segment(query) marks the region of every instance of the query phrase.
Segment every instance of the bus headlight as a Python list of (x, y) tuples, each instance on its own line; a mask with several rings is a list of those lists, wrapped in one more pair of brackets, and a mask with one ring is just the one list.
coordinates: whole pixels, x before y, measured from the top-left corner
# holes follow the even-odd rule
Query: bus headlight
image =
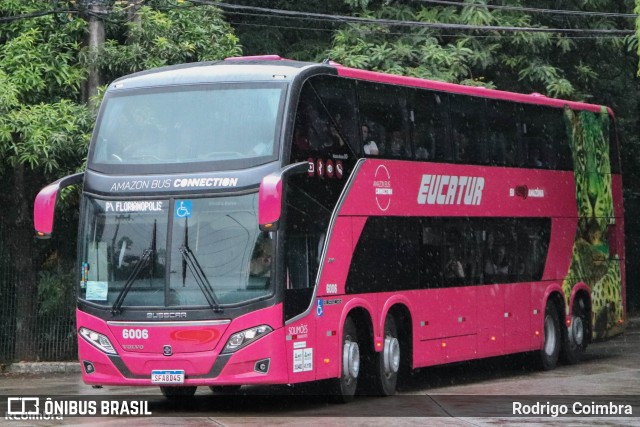
[(267, 325), (262, 325), (255, 327), (238, 332), (232, 335), (228, 340), (224, 348), (222, 353), (230, 353), (235, 351), (255, 341), (265, 335), (273, 331), (271, 327)]
[(88, 341), (88, 342), (104, 352), (108, 354), (118, 354), (108, 338), (104, 335), (83, 327), (79, 328), (79, 334)]

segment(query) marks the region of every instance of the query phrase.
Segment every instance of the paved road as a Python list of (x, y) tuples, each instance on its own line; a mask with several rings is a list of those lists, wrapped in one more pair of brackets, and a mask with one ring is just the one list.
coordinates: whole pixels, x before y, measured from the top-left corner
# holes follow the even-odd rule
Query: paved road
[[(531, 425), (581, 425), (640, 425), (640, 319), (633, 319), (624, 335), (590, 346), (585, 360), (578, 365), (560, 366), (553, 371), (543, 372), (530, 368), (530, 357), (522, 355), (419, 370), (404, 384), (398, 395), (387, 398), (360, 396), (348, 405), (330, 404), (325, 397), (316, 395), (313, 390), (299, 387), (246, 387), (237, 395), (215, 395), (207, 388), (201, 387), (190, 403), (172, 403), (165, 400), (156, 388), (134, 388), (106, 387), (97, 390), (83, 384), (79, 374), (3, 374), (0, 378), (0, 396), (82, 396), (91, 399), (114, 395), (121, 400), (144, 396), (154, 416), (128, 420), (138, 426), (179, 425), (246, 426), (251, 425), (303, 426), (308, 425), (340, 426), (379, 425), (463, 425), (484, 426), (522, 424)], [(543, 418), (510, 418), (503, 416), (516, 400), (529, 404), (540, 402), (542, 406), (548, 402), (557, 408), (564, 404), (572, 411), (572, 403), (579, 402), (589, 408), (591, 402), (611, 401), (616, 404), (633, 404), (634, 418)], [(67, 417), (63, 420), (8, 421), (1, 417), (0, 424), (11, 426), (38, 425), (121, 426), (123, 418), (79, 418)]]

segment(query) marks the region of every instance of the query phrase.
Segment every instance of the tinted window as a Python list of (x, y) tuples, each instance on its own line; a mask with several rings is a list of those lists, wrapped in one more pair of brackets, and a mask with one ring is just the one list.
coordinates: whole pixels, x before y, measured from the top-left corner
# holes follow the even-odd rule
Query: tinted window
[(545, 218), (418, 218), (372, 217), (367, 222), (355, 250), (346, 286), (347, 293), (392, 291), (406, 289), (431, 288), (498, 283), (511, 283), (541, 280), (544, 269), (550, 236), (550, 220)]
[(319, 76), (311, 79), (311, 83), (315, 89), (325, 110), (327, 113), (332, 124), (351, 150), (353, 154), (359, 155), (360, 151), (358, 121), (356, 115), (355, 96), (355, 85), (354, 81), (330, 76)]
[(445, 94), (422, 90), (415, 90), (413, 94), (413, 107), (410, 112), (411, 121), (413, 127), (412, 131), (415, 151), (414, 152), (414, 159), (421, 160), (450, 161), (453, 159), (453, 151), (450, 144), (447, 143), (447, 135), (446, 131), (447, 121), (447, 95)]
[(532, 105), (523, 105), (521, 117), (522, 129), (522, 150), (525, 167), (535, 168), (568, 170), (572, 170), (572, 161), (570, 147), (563, 115), (563, 110)]
[(307, 191), (308, 185), (313, 182), (306, 175), (290, 176), (286, 191), (286, 206), (284, 220), (284, 261), (285, 283), (285, 319), (289, 319), (303, 312), (310, 304), (320, 259), (324, 245), (326, 233), (333, 207), (325, 204), (325, 200), (315, 197), (324, 195), (325, 192)]
[(124, 170), (151, 171), (167, 172), (166, 165), (181, 164), (180, 170), (215, 170), (254, 166), (276, 159), (278, 151), (278, 140), (285, 85), (275, 84), (214, 84), (194, 86), (173, 86), (168, 88), (125, 91), (111, 93), (106, 97), (96, 129), (89, 160), (90, 168), (111, 173)]
[[(411, 143), (408, 132), (408, 120), (407, 97), (408, 90), (397, 86), (376, 84), (364, 82), (359, 82), (357, 86), (359, 100), (361, 125), (368, 127), (368, 136), (362, 135), (365, 154), (382, 156), (392, 158), (408, 158), (412, 156)], [(367, 148), (373, 142), (377, 148), (377, 154)]]
[(494, 166), (509, 166), (513, 167), (518, 165), (518, 144), (519, 138), (518, 125), (521, 107), (517, 104), (503, 101), (487, 100), (486, 105), (487, 118), (485, 126), (485, 134), (484, 141), (486, 145), (485, 157), (482, 164), (488, 164)]
[(486, 145), (484, 141), (484, 132), (486, 107), (486, 103), (484, 99), (470, 97), (458, 95), (452, 95), (449, 97), (450, 113), (451, 141), (454, 151), (454, 158), (456, 162), (476, 164), (486, 161)]

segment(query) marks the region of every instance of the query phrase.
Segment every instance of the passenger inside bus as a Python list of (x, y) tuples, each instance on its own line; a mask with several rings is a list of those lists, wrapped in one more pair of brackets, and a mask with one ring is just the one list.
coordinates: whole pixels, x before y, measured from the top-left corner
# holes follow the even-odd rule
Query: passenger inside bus
[(371, 138), (370, 129), (367, 124), (363, 123), (361, 127), (362, 135), (362, 139), (364, 146), (364, 153), (367, 155), (372, 155), (376, 156), (379, 155), (379, 149), (375, 141)]
[(487, 279), (491, 281), (496, 280), (497, 277), (501, 277), (506, 276), (509, 272), (509, 263), (506, 254), (506, 249), (504, 245), (500, 245), (494, 255), (494, 256), (488, 258), (485, 267), (485, 272)]
[(459, 256), (457, 256), (454, 246), (448, 246), (448, 260), (445, 265), (445, 278), (450, 279), (464, 279), (465, 277), (464, 268)]
[(250, 263), (249, 271), (251, 276), (258, 277), (270, 277), (272, 258), (271, 242), (267, 239), (259, 239), (256, 243)]
[(390, 155), (394, 157), (400, 157), (405, 158), (411, 156), (411, 151), (405, 142), (404, 137), (401, 131), (394, 131), (391, 136)]

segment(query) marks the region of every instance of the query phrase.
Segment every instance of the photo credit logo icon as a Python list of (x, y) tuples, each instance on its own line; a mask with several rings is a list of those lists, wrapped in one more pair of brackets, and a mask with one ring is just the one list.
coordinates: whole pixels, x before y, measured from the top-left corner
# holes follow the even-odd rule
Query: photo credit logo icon
[(38, 397), (9, 397), (7, 403), (7, 415), (11, 416), (16, 415), (40, 415), (40, 402)]

